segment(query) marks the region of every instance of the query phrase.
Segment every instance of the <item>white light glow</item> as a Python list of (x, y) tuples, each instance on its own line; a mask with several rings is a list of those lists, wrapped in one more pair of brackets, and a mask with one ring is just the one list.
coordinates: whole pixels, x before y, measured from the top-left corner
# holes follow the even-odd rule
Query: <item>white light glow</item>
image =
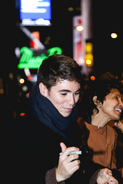
[(78, 31), (82, 31), (83, 30), (83, 26), (78, 26), (76, 28)]
[(116, 37), (117, 39), (117, 34), (115, 33), (111, 33), (111, 38), (115, 39)]
[(22, 78), (18, 81), (22, 84), (24, 84), (25, 80)]

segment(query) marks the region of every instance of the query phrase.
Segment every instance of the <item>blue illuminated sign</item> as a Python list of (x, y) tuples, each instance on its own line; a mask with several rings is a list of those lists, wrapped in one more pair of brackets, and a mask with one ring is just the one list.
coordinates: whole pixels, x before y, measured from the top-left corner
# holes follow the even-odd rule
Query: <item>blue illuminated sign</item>
[(25, 19), (36, 20), (41, 19), (41, 18), (45, 20), (51, 20), (51, 0), (20, 0), (20, 18), (21, 20)]

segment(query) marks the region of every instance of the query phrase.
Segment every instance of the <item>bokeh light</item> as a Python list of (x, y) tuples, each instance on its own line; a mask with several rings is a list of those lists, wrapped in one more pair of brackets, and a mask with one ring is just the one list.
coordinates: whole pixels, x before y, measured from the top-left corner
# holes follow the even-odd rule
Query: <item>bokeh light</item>
[(115, 33), (111, 33), (111, 38), (116, 39), (118, 35)]

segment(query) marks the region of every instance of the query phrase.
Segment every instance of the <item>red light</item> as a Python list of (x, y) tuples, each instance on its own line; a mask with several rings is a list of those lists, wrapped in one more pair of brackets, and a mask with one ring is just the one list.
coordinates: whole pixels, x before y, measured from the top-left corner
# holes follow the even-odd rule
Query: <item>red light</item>
[(91, 76), (90, 78), (93, 82), (95, 80), (95, 76)]
[(21, 115), (19, 116), (24, 116), (26, 114), (23, 112), (19, 114)]
[(26, 78), (29, 80), (31, 80), (33, 77), (33, 75), (30, 75)]
[(82, 20), (80, 19), (78, 19), (78, 24), (82, 24)]

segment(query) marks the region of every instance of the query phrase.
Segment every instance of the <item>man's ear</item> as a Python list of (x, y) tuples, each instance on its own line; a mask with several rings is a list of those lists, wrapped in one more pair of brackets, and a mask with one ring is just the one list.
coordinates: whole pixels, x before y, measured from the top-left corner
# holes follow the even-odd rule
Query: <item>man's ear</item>
[(102, 107), (102, 102), (100, 102), (97, 98), (97, 96), (94, 96), (93, 99), (94, 104), (98, 107)]
[(45, 97), (47, 96), (48, 89), (47, 88), (43, 83), (40, 83), (39, 86), (40, 93)]

